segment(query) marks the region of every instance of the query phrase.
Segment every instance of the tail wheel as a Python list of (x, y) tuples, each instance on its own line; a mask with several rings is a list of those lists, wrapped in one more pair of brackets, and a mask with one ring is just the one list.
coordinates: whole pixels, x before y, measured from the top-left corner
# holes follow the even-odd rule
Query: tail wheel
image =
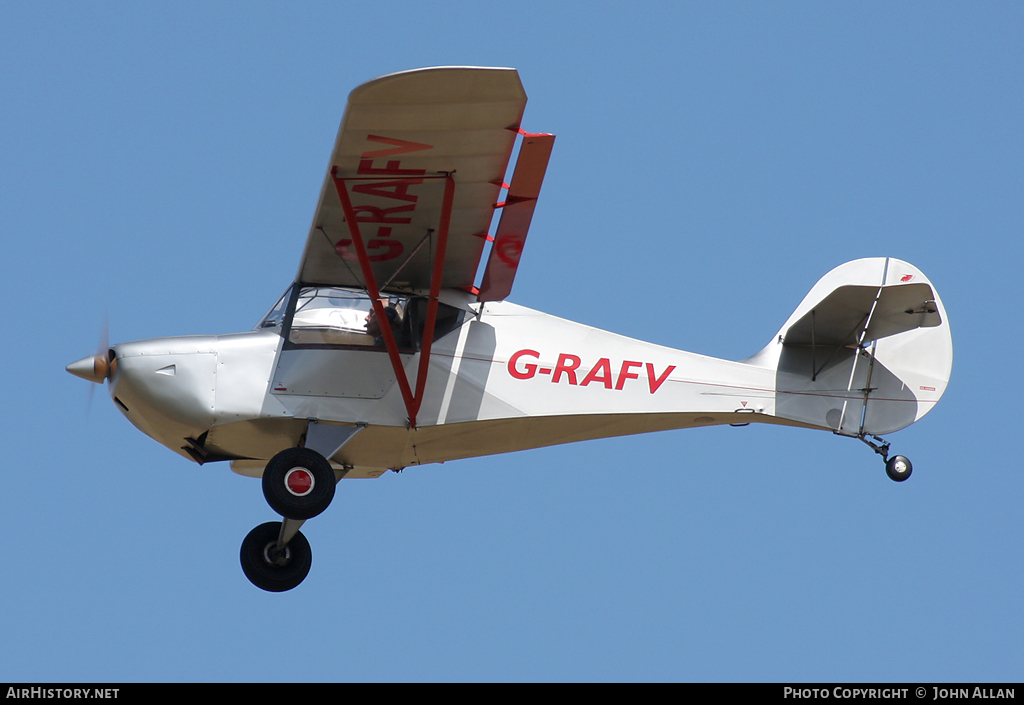
[(908, 458), (901, 455), (897, 455), (886, 461), (886, 472), (890, 479), (897, 482), (902, 482), (909, 478), (912, 472), (912, 465)]
[(281, 527), (281, 522), (268, 522), (254, 528), (243, 540), (240, 553), (241, 566), (245, 576), (257, 587), (268, 592), (281, 592), (293, 589), (303, 581), (311, 568), (311, 547), (301, 532), (296, 532), (286, 546), (278, 549), (278, 538)]
[(317, 452), (306, 448), (292, 448), (282, 451), (273, 457), (264, 470), (262, 481), (264, 495), (271, 508), (284, 517), (303, 520), (317, 516), (329, 506), (334, 496), (336, 484), (335, 474), (328, 461)]

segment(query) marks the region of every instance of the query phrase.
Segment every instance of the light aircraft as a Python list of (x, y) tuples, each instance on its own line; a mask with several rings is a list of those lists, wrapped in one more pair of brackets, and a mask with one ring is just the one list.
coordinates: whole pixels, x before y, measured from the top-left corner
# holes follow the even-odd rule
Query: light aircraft
[[(311, 549), (298, 527), (327, 508), (341, 478), (372, 478), (407, 467), (605, 437), (722, 424), (771, 423), (817, 429), (862, 440), (884, 458), (888, 476), (900, 483), (912, 474), (911, 463), (880, 437), (909, 425), (931, 410), (948, 386), (953, 346), (944, 305), (922, 271), (889, 256), (856, 260), (835, 268), (818, 282), (763, 350), (743, 361), (724, 361), (623, 337), (507, 303), (555, 138), (520, 129), (526, 96), (516, 70), (506, 68), (438, 67), (385, 75), (351, 92), (294, 282), (252, 331), (225, 335), (162, 338), (118, 344), (68, 366), (69, 372), (97, 383), (107, 382), (114, 404), (138, 429), (196, 464), (225, 460), (236, 473), (261, 478), (266, 501), (284, 520), (257, 526), (243, 541), (240, 557), (244, 574), (258, 587), (272, 592), (292, 589), (304, 579), (311, 565)], [(510, 184), (502, 181), (518, 140), (518, 155)], [(492, 235), (492, 216), (502, 212)]]

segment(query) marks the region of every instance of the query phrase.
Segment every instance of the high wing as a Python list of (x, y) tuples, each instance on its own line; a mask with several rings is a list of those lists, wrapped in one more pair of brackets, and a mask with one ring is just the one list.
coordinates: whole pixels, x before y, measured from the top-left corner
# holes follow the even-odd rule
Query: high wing
[[(431, 288), (433, 273), (440, 273), (442, 288), (472, 288), (527, 99), (515, 68), (438, 67), (396, 73), (369, 81), (352, 92), (338, 133), (296, 280), (302, 283), (367, 287), (359, 252), (361, 247), (380, 292)], [(346, 204), (355, 218), (360, 242), (354, 242), (345, 215)], [(438, 241), (447, 225), (447, 242), (441, 244), (442, 262), (435, 262)]]

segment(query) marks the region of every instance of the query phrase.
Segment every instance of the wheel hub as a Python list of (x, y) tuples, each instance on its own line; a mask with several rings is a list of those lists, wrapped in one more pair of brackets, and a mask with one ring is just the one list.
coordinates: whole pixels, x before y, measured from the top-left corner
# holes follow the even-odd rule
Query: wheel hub
[(312, 473), (304, 467), (295, 467), (287, 472), (284, 480), (286, 488), (290, 494), (298, 497), (302, 497), (311, 493), (315, 485), (315, 481)]
[(264, 559), (268, 564), (282, 567), (287, 565), (290, 561), (291, 555), (287, 545), (280, 549), (277, 546), (277, 540), (267, 543), (264, 548), (263, 555)]

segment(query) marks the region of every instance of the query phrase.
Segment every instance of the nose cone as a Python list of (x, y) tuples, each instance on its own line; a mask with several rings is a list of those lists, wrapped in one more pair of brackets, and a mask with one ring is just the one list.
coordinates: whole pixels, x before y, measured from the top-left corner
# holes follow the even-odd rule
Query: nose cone
[(98, 384), (102, 384), (106, 377), (108, 369), (105, 358), (98, 356), (90, 356), (69, 364), (65, 369), (70, 373), (79, 377)]

